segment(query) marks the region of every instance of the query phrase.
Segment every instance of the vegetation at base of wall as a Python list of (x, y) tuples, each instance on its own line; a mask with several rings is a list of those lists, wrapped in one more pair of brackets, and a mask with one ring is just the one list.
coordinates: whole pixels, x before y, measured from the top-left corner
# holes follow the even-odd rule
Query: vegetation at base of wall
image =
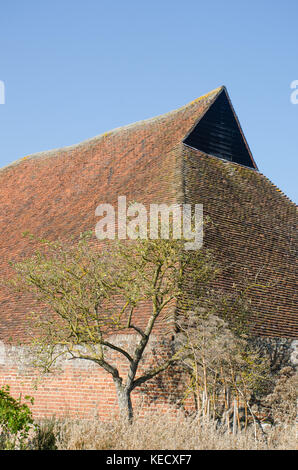
[[(0, 388), (0, 449), (13, 449), (17, 448), (22, 449), (26, 447), (26, 443), (28, 439), (29, 433), (32, 428), (34, 423), (31, 410), (27, 404), (21, 401), (21, 397), (17, 400), (10, 395), (10, 389), (8, 385), (4, 387)], [(33, 398), (26, 396), (25, 400), (33, 404)]]
[(257, 415), (254, 411), (255, 405), (271, 392), (274, 385), (274, 378), (270, 371), (270, 363), (268, 355), (261, 355), (248, 338), (244, 331), (239, 331), (231, 328), (229, 324), (220, 317), (206, 311), (189, 312), (181, 325), (178, 340), (188, 352), (181, 361), (185, 371), (190, 378), (185, 393), (185, 397), (193, 396), (197, 410), (202, 419), (208, 418), (226, 422), (228, 428), (235, 434), (238, 429), (247, 428), (249, 422), (253, 422), (255, 431), (257, 426), (262, 429)]
[(38, 422), (35, 432), (31, 438), (31, 440), (28, 440), (28, 447), (34, 450), (58, 450), (57, 444), (56, 444), (59, 440), (59, 434), (57, 431), (57, 423), (54, 417), (49, 419), (42, 420)]
[[(42, 422), (29, 437), (30, 410), (5, 395), (7, 401), (16, 413), (15, 418), (6, 417), (5, 425), (10, 433), (20, 433), (20, 443), (7, 441), (6, 447), (42, 449), (185, 449), (284, 448), (286, 440), (273, 441), (277, 429), (281, 437), (285, 429), (292, 434), (297, 403), (296, 381), (293, 369), (289, 368), (278, 378), (277, 371), (283, 361), (272, 362), (261, 350), (250, 344), (247, 329), (249, 310), (242, 292), (234, 298), (220, 298), (210, 290), (210, 281), (214, 279), (218, 268), (208, 252), (191, 253), (184, 250), (183, 241), (169, 240), (137, 241), (133, 244), (117, 244), (100, 253), (90, 249), (88, 235), (83, 235), (77, 244), (71, 246), (40, 240), (41, 248), (33, 257), (15, 265), (17, 275), (10, 284), (13, 289), (33, 293), (37, 301), (45, 305), (45, 311), (33, 314), (35, 331), (32, 355), (35, 366), (41, 366), (48, 372), (60, 357), (88, 360), (95, 363), (112, 375), (117, 392), (119, 409), (125, 419), (112, 421), (108, 424), (98, 422)], [(180, 413), (178, 417), (150, 415), (133, 419), (131, 392), (175, 364), (182, 368), (190, 376), (190, 385), (184, 393), (193, 395), (197, 407), (195, 415), (190, 418)], [(176, 326), (171, 331), (173, 346), (170, 358), (162, 358), (157, 366), (147, 369), (137, 378), (137, 373), (154, 326), (161, 313)], [(128, 329), (134, 333), (137, 340), (132, 352), (110, 342), (110, 335)], [(107, 349), (119, 353), (129, 362), (128, 374), (122, 377), (117, 366), (106, 353)], [(151, 305), (148, 317), (140, 327), (138, 311), (144, 301)], [(184, 281), (190, 277), (194, 300), (186, 296), (183, 287)], [(263, 413), (274, 426), (269, 432), (265, 432), (261, 420)], [(48, 315), (49, 307), (55, 316)], [(23, 425), (21, 417), (28, 420)], [(178, 307), (167, 310), (170, 305)]]
[(141, 410), (136, 410), (133, 426), (126, 422), (116, 418), (107, 423), (95, 419), (91, 420), (46, 420), (40, 427), (39, 436), (30, 442), (28, 448), (35, 450), (160, 450), (164, 449), (175, 450), (265, 450), (288, 450), (297, 448), (295, 424), (282, 424), (266, 428), (263, 434), (259, 429), (256, 436), (252, 425), (234, 434), (226, 429), (225, 425), (220, 426), (215, 420), (209, 419), (200, 420), (197, 415), (187, 417), (182, 413), (147, 412), (141, 416)]
[[(98, 419), (88, 420), (58, 419), (54, 417), (34, 423), (29, 407), (12, 398), (7, 387), (1, 390), (2, 401), (1, 422), (6, 424), (2, 429), (0, 440), (0, 449), (49, 450), (104, 450), (115, 449), (147, 450), (164, 449), (215, 450), (228, 449), (232, 450), (267, 449), (297, 449), (296, 433), (298, 376), (292, 367), (284, 367), (272, 379), (273, 384), (268, 394), (262, 395), (259, 403), (251, 404), (248, 415), (244, 412), (240, 417), (241, 407), (231, 408), (229, 417), (223, 405), (221, 414), (218, 408), (214, 408), (214, 391), (210, 386), (215, 377), (208, 374), (204, 376), (203, 368), (196, 378), (201, 378), (195, 391), (202, 398), (197, 401), (198, 409), (191, 414), (176, 407), (165, 412), (150, 412), (137, 407), (133, 423), (121, 420), (118, 416), (113, 417), (107, 422), (103, 422)], [(211, 324), (201, 326), (204, 332), (199, 341), (204, 340), (204, 349), (207, 367), (211, 358), (213, 367), (217, 364), (217, 358), (208, 356), (212, 349), (207, 349), (207, 340), (218, 327), (217, 321), (212, 318)], [(253, 374), (248, 383), (256, 385), (254, 375), (260, 369), (248, 364)], [(246, 376), (247, 365), (241, 360), (238, 365)], [(247, 386), (247, 382), (236, 383), (235, 389), (230, 391), (231, 396), (241, 384)], [(205, 396), (204, 378), (210, 383)], [(225, 386), (228, 386), (229, 375), (225, 375)], [(216, 341), (217, 348), (223, 339), (219, 337)], [(221, 322), (222, 334), (226, 336), (225, 328)], [(224, 355), (228, 355), (228, 347)], [(236, 365), (233, 363), (233, 373)], [(226, 356), (220, 360), (227, 360)], [(222, 368), (224, 363), (220, 362)]]
[[(251, 415), (248, 420), (242, 419), (239, 426), (234, 427), (235, 418), (232, 414), (229, 421), (221, 416), (206, 412), (206, 402), (201, 401), (200, 407), (194, 413), (185, 413), (182, 408), (173, 407), (165, 412), (159, 411), (150, 412), (139, 407), (136, 409), (133, 424), (121, 419), (116, 415), (107, 422), (103, 422), (98, 419), (84, 420), (49, 418), (34, 423), (29, 409), (12, 398), (5, 389), (5, 400), (13, 404), (11, 413), (6, 413), (7, 417), (16, 416), (16, 420), (5, 419), (11, 424), (10, 429), (14, 432), (6, 433), (6, 440), (0, 439), (0, 450), (16, 449), (33, 450), (155, 450), (163, 449), (180, 450), (282, 450), (297, 449), (297, 403), (298, 377), (293, 368), (287, 367), (280, 370), (275, 378), (273, 387), (269, 394), (264, 396), (261, 403), (252, 406), (254, 416), (258, 417), (260, 425), (256, 427)], [(20, 406), (23, 411), (19, 413)]]

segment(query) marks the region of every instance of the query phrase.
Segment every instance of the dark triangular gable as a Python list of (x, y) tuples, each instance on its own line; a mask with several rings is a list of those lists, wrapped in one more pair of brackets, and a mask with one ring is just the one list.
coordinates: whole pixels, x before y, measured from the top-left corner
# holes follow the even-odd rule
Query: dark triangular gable
[(183, 142), (189, 146), (208, 154), (252, 168), (257, 169), (256, 165), (240, 126), (239, 122), (225, 88), (223, 87), (221, 92), (210, 106), (206, 112), (195, 125)]

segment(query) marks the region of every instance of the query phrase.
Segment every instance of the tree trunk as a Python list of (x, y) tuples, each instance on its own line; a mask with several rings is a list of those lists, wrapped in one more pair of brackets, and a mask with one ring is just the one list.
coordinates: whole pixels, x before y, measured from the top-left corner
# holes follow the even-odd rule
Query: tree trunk
[(237, 404), (236, 399), (234, 399), (233, 408), (233, 435), (236, 435), (237, 431)]
[(132, 422), (133, 416), (133, 411), (131, 399), (131, 390), (127, 388), (116, 382), (116, 384), (115, 382), (117, 394), (118, 402), (120, 413), (121, 418), (125, 420), (125, 421)]

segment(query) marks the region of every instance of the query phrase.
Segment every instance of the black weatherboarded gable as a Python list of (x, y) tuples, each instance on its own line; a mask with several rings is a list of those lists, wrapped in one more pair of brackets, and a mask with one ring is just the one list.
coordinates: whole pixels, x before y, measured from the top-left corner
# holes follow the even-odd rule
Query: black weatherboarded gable
[(256, 166), (242, 132), (238, 121), (224, 88), (221, 93), (195, 126), (183, 142), (191, 147), (222, 159), (238, 163), (247, 167), (256, 168)]

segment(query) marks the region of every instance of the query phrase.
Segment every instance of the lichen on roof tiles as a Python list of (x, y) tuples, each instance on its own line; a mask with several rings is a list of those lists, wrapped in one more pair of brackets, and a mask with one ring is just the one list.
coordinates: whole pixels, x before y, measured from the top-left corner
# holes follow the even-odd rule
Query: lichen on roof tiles
[[(247, 274), (253, 277), (261, 270), (264, 282), (275, 282), (274, 287), (265, 291), (255, 288), (253, 299), (257, 315), (254, 322), (256, 332), (263, 335), (298, 337), (296, 292), (297, 288), (296, 259), (292, 248), (297, 246), (297, 207), (261, 173), (232, 162), (227, 162), (209, 154), (186, 146), (183, 142), (191, 130), (225, 89), (221, 87), (180, 108), (160, 116), (112, 130), (76, 145), (28, 156), (0, 170), (0, 268), (3, 275), (11, 275), (8, 261), (30, 253), (32, 246), (21, 235), (26, 231), (52, 239), (74, 237), (85, 230), (93, 230), (96, 224), (95, 209), (101, 202), (115, 204), (119, 195), (126, 195), (128, 200), (140, 202), (146, 205), (152, 203), (203, 203), (205, 214), (209, 215), (214, 224), (214, 231), (206, 231), (204, 242), (219, 259), (232, 264), (230, 277), (219, 280), (223, 288), (231, 290), (233, 283), (241, 283)], [(21, 340), (26, 331), (26, 314), (32, 307), (29, 299), (22, 298), (21, 302), (3, 291), (0, 298), (0, 340), (13, 336)]]

